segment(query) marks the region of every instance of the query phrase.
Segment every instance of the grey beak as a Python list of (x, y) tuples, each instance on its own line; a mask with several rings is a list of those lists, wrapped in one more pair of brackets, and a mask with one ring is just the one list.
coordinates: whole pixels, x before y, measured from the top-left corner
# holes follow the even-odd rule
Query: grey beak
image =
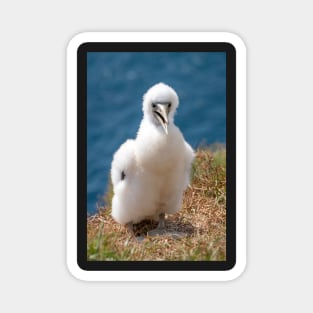
[(156, 108), (154, 110), (155, 115), (158, 120), (162, 126), (167, 136), (168, 132), (168, 115), (167, 106), (163, 104), (156, 104)]

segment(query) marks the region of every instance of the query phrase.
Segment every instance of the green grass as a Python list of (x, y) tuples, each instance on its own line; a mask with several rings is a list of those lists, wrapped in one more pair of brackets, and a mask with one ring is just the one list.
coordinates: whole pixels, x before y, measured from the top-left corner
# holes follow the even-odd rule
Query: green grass
[(226, 151), (221, 145), (211, 148), (202, 148), (196, 151), (196, 157), (192, 167), (191, 186), (185, 191), (182, 209), (174, 215), (166, 216), (166, 225), (168, 229), (182, 232), (187, 235), (180, 239), (174, 239), (168, 236), (152, 237), (146, 236), (147, 232), (157, 226), (157, 222), (149, 221), (143, 221), (135, 226), (135, 233), (146, 237), (142, 243), (137, 243), (124, 226), (118, 224), (112, 219), (110, 206), (113, 193), (111, 184), (104, 198), (107, 205), (100, 207), (98, 213), (88, 218), (87, 227), (87, 260), (210, 260), (226, 260)]

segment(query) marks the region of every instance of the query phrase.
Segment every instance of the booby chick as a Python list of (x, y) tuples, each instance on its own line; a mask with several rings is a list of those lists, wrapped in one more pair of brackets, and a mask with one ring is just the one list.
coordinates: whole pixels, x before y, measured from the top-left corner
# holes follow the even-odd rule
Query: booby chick
[(182, 205), (183, 192), (189, 184), (191, 166), (194, 156), (193, 148), (185, 141), (179, 129), (174, 123), (174, 115), (179, 104), (179, 99), (174, 89), (163, 83), (158, 83), (150, 88), (143, 97), (143, 117), (135, 140), (129, 139), (120, 147), (114, 155), (111, 168), (111, 177), (113, 185), (112, 216), (116, 222), (127, 226), (133, 235), (133, 225), (145, 219), (159, 220), (158, 228), (147, 233), (151, 235), (166, 234), (165, 221), (165, 214), (173, 214), (179, 211)]

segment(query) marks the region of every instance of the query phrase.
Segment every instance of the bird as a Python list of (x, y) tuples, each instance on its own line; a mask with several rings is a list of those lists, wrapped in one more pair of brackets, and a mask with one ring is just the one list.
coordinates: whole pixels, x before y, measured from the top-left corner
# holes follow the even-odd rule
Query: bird
[(190, 180), (190, 175), (194, 154), (192, 147), (186, 142), (182, 133), (174, 123), (174, 116), (179, 105), (179, 99), (175, 90), (167, 84), (160, 82), (149, 88), (144, 95), (142, 105), (143, 117), (135, 139), (127, 139), (114, 154), (111, 166), (111, 179), (113, 187), (112, 210), (112, 216), (115, 221), (125, 226), (134, 236), (133, 225), (147, 219), (158, 221), (157, 228), (147, 233), (151, 236), (166, 234), (165, 215), (173, 214), (181, 210), (184, 190), (188, 187)]

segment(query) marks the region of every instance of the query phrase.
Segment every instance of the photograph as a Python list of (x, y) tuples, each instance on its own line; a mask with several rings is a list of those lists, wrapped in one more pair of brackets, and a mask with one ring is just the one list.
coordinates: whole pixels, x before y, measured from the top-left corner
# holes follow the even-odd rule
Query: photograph
[(227, 261), (227, 225), (226, 158), (227, 56), (225, 51), (147, 51), (87, 51), (85, 60), (86, 74), (86, 173), (87, 261)]

